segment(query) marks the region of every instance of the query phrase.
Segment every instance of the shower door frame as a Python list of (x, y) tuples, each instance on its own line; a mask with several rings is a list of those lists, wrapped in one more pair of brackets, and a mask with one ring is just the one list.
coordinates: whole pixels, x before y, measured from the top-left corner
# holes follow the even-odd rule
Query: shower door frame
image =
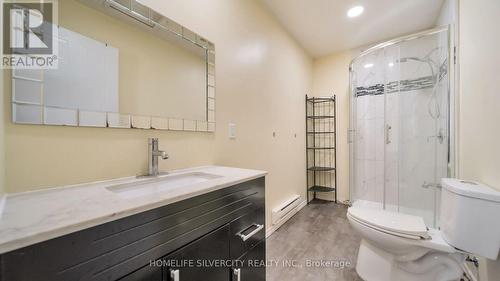
[[(459, 175), (458, 166), (458, 142), (457, 138), (458, 126), (457, 122), (458, 116), (459, 103), (457, 94), (458, 90), (458, 84), (457, 43), (456, 29), (454, 25), (447, 25), (440, 27), (434, 28), (412, 34), (399, 37), (376, 45), (362, 52), (353, 59), (349, 66), (349, 90), (350, 116), (348, 133), (349, 155), (350, 159), (349, 166), (349, 199), (346, 203), (352, 205), (353, 201), (355, 172), (354, 160), (355, 158), (354, 143), (356, 131), (355, 132), (356, 104), (354, 98), (353, 66), (356, 61), (365, 56), (374, 52), (396, 44), (421, 38), (443, 32), (447, 32), (448, 42), (448, 98), (448, 124), (449, 140), (448, 151), (449, 155), (448, 160), (448, 177), (456, 177)], [(385, 193), (382, 204), (385, 206)], [(384, 183), (384, 194), (385, 192), (385, 181)]]

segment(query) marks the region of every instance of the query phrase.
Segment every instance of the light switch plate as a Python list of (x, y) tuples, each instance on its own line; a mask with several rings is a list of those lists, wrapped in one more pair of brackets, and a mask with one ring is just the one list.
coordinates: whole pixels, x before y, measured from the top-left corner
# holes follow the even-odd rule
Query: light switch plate
[(232, 123), (229, 123), (229, 138), (231, 139), (235, 139), (236, 137), (236, 124)]

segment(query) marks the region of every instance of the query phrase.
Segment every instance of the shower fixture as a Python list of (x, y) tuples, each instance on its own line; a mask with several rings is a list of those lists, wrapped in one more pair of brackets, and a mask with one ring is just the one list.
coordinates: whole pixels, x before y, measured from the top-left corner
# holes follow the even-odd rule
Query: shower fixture
[[(428, 112), (430, 116), (434, 119), (438, 119), (441, 115), (440, 103), (438, 102), (437, 93), (437, 88), (439, 76), (434, 73), (439, 71), (438, 64), (433, 61), (430, 57), (434, 52), (439, 50), (439, 48), (435, 48), (422, 58), (416, 57), (404, 57), (395, 61), (398, 63), (406, 63), (410, 61), (414, 61), (424, 63), (428, 65), (431, 72), (432, 90), (432, 94), (429, 100), (428, 107)], [(434, 107), (434, 113), (432, 108), (432, 107)]]
[(438, 64), (436, 63), (430, 58), (433, 53), (440, 50), (439, 46), (438, 48), (433, 49), (422, 58), (416, 57), (403, 57), (395, 61), (398, 63), (405, 63), (409, 61), (415, 61), (424, 63), (428, 64), (431, 71), (431, 76), (433, 80), (433, 81), (437, 81), (437, 76), (436, 78), (434, 69), (439, 70)]

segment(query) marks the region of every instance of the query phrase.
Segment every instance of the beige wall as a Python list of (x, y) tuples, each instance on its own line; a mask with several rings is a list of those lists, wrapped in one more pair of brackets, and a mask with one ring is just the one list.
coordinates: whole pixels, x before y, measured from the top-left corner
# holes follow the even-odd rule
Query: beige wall
[[(267, 183), (267, 210), (287, 199), (294, 194), (305, 196), (305, 124), (304, 99), (311, 86), (312, 61), (289, 35), (278, 25), (273, 17), (259, 6), (258, 1), (248, 0), (229, 0), (211, 1), (179, 0), (165, 1), (150, 0), (144, 1), (174, 20), (184, 24), (213, 41), (216, 47), (217, 103), (216, 163), (225, 165), (268, 170)], [(235, 140), (228, 139), (228, 124), (231, 122), (236, 124), (237, 136)], [(267, 211), (267, 224), (270, 225), (270, 213)]]
[[(499, 124), (500, 116), (500, 90), (498, 86), (498, 80), (500, 76), (500, 55), (498, 51), (500, 44), (500, 36), (498, 36), (498, 27), (500, 23), (500, 2), (496, 0), (481, 0), (475, 1), (461, 0), (460, 5), (460, 85), (460, 132), (459, 139), (460, 173), (462, 178), (480, 181), (500, 190), (500, 128)], [(489, 261), (483, 269), (487, 272), (488, 280), (496, 280), (500, 274), (500, 261)]]
[(330, 96), (334, 93), (337, 97), (337, 167), (338, 177), (337, 181), (338, 187), (338, 200), (344, 201), (349, 199), (349, 148), (347, 131), (349, 127), (349, 114), (350, 110), (349, 89), (349, 65), (354, 55), (355, 51), (346, 51), (320, 58), (314, 60), (313, 69), (313, 81), (312, 92), (314, 96)]
[[(160, 147), (170, 153), (171, 159), (161, 162), (161, 169), (172, 169), (207, 164), (218, 164), (267, 170), (267, 205), (269, 209), (294, 194), (305, 196), (305, 145), (304, 96), (311, 88), (312, 60), (298, 45), (255, 0), (228, 0), (212, 1), (178, 0), (173, 1), (143, 0), (148, 4), (165, 15), (213, 41), (216, 45), (217, 121), (217, 130), (216, 134), (110, 129), (102, 129), (16, 125), (10, 123), (10, 108), (5, 104), (7, 184), (7, 190), (13, 192), (51, 186), (133, 175), (145, 172), (147, 157), (147, 137), (156, 136), (160, 138)], [(237, 124), (237, 139), (229, 140), (227, 136), (229, 121)], [(7, 92), (5, 102), (11, 97)], [(268, 212), (268, 226), (271, 219)]]
[(500, 120), (500, 90), (498, 86), (498, 79), (500, 75), (500, 55), (498, 51), (500, 44), (500, 38), (498, 34), (498, 25), (500, 25), (500, 2), (496, 0), (482, 0), (478, 1), (460, 1), (460, 86), (461, 90), (460, 101), (461, 106), (460, 131), (460, 146), (461, 166), (460, 170), (462, 177), (479, 180), (500, 190), (500, 129), (498, 121)]

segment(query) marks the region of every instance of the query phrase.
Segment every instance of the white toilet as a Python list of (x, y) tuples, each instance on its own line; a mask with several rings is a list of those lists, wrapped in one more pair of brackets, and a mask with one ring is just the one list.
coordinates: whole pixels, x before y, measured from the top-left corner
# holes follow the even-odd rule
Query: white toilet
[(441, 226), (440, 230), (430, 229), (424, 224), (424, 220), (420, 217), (393, 212), (353, 206), (348, 209), (347, 217), (354, 229), (361, 234), (362, 240), (359, 251), (356, 269), (360, 277), (367, 281), (431, 281), (436, 280), (443, 281), (458, 280), (462, 277), (464, 260), (469, 253), (497, 260), (500, 248), (500, 192), (481, 184), (453, 179), (443, 179), (440, 214)]

